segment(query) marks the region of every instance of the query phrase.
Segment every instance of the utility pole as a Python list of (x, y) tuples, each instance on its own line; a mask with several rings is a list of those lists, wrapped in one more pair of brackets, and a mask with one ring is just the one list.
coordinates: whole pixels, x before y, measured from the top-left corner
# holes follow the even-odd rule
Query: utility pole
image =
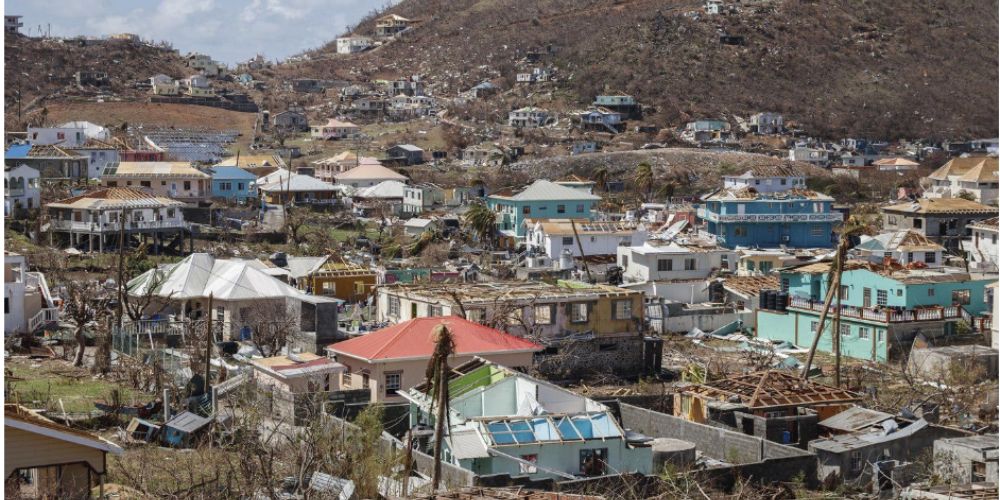
[[(123, 217), (125, 212), (123, 209), (119, 221), (118, 263), (117, 286), (118, 290), (117, 297), (117, 332), (120, 336), (123, 324), (124, 305), (123, 307), (124, 295), (124, 288), (125, 284), (123, 283), (124, 277), (124, 224)], [(100, 237), (103, 239), (103, 235)]]
[(580, 238), (576, 228), (575, 219), (570, 219), (572, 229), (577, 243), (578, 249), (581, 255), (581, 259), (588, 278), (588, 282), (593, 283), (594, 281), (592, 276), (588, 265), (586, 261), (586, 256), (584, 252)]
[(213, 305), (214, 293), (210, 293), (208, 300), (208, 315), (206, 337), (205, 369), (204, 378), (204, 388), (205, 394), (208, 394), (209, 388), (213, 337), (212, 326), (212, 320), (214, 312)]
[(841, 301), (842, 287), (839, 272), (836, 281), (836, 288), (835, 292), (836, 302), (836, 307), (833, 320), (835, 361), (835, 375), (834, 380), (837, 387), (841, 387), (841, 335), (840, 331), (841, 325)]

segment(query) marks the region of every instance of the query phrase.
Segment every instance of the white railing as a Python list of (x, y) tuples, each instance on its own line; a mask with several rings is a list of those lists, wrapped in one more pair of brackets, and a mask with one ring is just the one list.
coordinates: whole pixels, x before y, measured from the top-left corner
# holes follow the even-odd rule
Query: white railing
[(838, 222), (842, 220), (843, 214), (837, 212), (827, 213), (772, 214), (744, 214), (722, 215), (706, 210), (698, 210), (698, 216), (705, 220), (713, 222), (734, 223), (740, 222), (745, 223), (776, 223), (799, 222)]
[[(106, 222), (102, 223), (82, 221), (60, 220), (53, 220), (50, 227), (55, 230), (65, 230), (99, 232), (115, 232), (120, 231), (120, 224), (116, 222)], [(134, 230), (144, 230), (167, 229), (189, 228), (190, 224), (183, 221), (175, 220), (162, 220), (158, 221), (130, 221), (125, 224), (125, 230), (129, 231)]]
[[(931, 307), (916, 309), (906, 309), (900, 310), (885, 308), (868, 308), (852, 306), (840, 306), (839, 309), (841, 317), (852, 318), (885, 323), (924, 321), (939, 321), (947, 319), (972, 318), (961, 306)], [(824, 303), (792, 297), (789, 302), (788, 307), (798, 309), (804, 309), (816, 312), (822, 312)], [(831, 315), (836, 313), (838, 308), (834, 304), (829, 311)]]
[(58, 321), (59, 317), (59, 308), (43, 308), (34, 315), (28, 322), (28, 332), (34, 332), (45, 324)]

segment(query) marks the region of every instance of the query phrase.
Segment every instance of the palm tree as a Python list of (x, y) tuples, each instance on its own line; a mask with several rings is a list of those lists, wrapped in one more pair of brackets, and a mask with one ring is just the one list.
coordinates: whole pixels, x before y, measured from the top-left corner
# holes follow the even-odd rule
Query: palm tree
[(479, 240), (491, 248), (498, 229), (498, 214), (491, 209), (483, 202), (476, 202), (470, 206), (464, 217), (465, 221)]
[(670, 201), (671, 202), (676, 190), (678, 183), (676, 179), (670, 178), (661, 185), (657, 191), (657, 196), (660, 198), (666, 198), (669, 205)]
[(431, 411), (437, 410), (435, 418), (435, 428), (434, 468), (432, 480), (432, 491), (438, 491), (441, 475), (441, 464), (445, 425), (446, 420), (450, 420), (448, 410), (449, 397), (448, 376), (448, 358), (454, 354), (456, 348), (453, 335), (443, 322), (435, 328), (433, 335), (435, 347), (426, 369), (426, 383), (429, 389), (428, 393), (431, 397), (432, 404)]
[(609, 176), (609, 172), (607, 167), (600, 167), (595, 171), (593, 175), (593, 179), (595, 183), (598, 190), (606, 192), (608, 188), (607, 183)]
[(652, 193), (652, 189), (655, 182), (655, 176), (652, 167), (649, 163), (644, 161), (638, 164), (636, 171), (633, 177), (633, 181), (637, 190), (646, 194), (646, 201), (650, 199)]
[(836, 368), (835, 379), (836, 385), (840, 386), (840, 353), (839, 342), (841, 279), (846, 266), (847, 255), (852, 237), (872, 233), (872, 228), (863, 221), (855, 216), (851, 216), (840, 229), (840, 238), (827, 279), (828, 283), (828, 289), (824, 299), (823, 309), (819, 318), (816, 334), (812, 342), (807, 359), (800, 378), (806, 379), (812, 364), (831, 304), (835, 296), (838, 308), (835, 314), (832, 334), (836, 359)]

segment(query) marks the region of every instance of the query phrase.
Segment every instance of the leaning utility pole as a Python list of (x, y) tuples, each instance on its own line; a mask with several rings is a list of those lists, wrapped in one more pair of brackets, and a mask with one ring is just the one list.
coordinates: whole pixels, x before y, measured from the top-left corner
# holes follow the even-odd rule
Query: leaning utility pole
[(204, 380), (204, 388), (205, 394), (208, 394), (209, 386), (211, 364), (212, 348), (213, 334), (212, 329), (213, 305), (214, 293), (210, 293), (208, 300), (208, 315), (206, 337), (205, 369)]
[(584, 268), (587, 274), (589, 284), (594, 282), (588, 265), (586, 261), (586, 256), (583, 249), (582, 243), (579, 236), (574, 219), (570, 219), (571, 225), (577, 244), (580, 253)]

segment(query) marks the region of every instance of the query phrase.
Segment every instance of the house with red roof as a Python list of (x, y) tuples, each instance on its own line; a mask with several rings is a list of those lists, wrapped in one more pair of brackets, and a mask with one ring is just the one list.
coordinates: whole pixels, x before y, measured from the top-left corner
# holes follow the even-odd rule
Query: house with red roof
[(478, 356), (500, 365), (525, 370), (531, 367), (534, 353), (544, 350), (543, 345), (455, 316), (439, 316), (412, 319), (377, 331), (328, 346), (327, 352), (347, 368), (341, 379), (341, 389), (371, 389), (371, 402), (401, 402), (405, 400), (396, 393), (423, 383), (427, 365), (435, 346), (434, 332), (437, 326), (443, 324), (449, 328), (455, 338), (456, 354), (449, 361), (450, 366), (458, 366)]

